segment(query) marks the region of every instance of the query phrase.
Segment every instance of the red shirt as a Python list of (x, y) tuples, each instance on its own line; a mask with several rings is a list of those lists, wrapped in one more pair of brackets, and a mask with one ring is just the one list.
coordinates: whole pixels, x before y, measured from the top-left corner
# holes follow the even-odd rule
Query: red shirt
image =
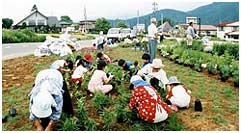
[[(168, 114), (169, 115), (171, 110), (170, 109), (166, 103), (162, 102), (158, 93), (153, 87), (149, 86), (139, 86), (134, 88), (133, 93), (131, 97), (129, 105), (129, 109), (133, 110), (132, 109), (137, 105), (139, 114), (142, 119), (151, 123), (153, 123), (155, 118), (156, 110), (157, 103), (158, 104), (160, 104)], [(155, 97), (150, 94), (146, 89), (146, 87), (153, 90), (155, 93), (157, 97), (155, 100)]]

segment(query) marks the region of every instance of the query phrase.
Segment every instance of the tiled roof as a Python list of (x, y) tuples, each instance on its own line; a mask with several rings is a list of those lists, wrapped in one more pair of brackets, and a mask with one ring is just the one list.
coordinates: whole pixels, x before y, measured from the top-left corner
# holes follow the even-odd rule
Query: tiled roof
[[(217, 29), (217, 27), (212, 25), (201, 25), (201, 30), (205, 31), (206, 30), (216, 31)], [(197, 24), (193, 25), (194, 29), (198, 29), (197, 30), (199, 29), (199, 25), (195, 25)]]
[(232, 24), (230, 23), (238, 22), (236, 21), (232, 22), (226, 22), (216, 25), (219, 27), (223, 27), (227, 25), (228, 24)]

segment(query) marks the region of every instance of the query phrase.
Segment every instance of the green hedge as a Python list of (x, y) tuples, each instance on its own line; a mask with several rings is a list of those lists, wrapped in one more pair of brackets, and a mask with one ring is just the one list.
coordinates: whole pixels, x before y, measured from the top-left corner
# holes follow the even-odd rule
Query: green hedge
[(212, 53), (215, 54), (219, 55), (219, 56), (224, 54), (226, 52), (230, 55), (236, 57), (234, 58), (238, 60), (239, 58), (239, 45), (237, 44), (233, 44), (227, 43), (225, 44), (214, 44)]
[(5, 43), (12, 43), (29, 42), (42, 42), (46, 40), (46, 37), (44, 36), (39, 36), (35, 34), (36, 33), (30, 31), (26, 29), (22, 29), (24, 30), (3, 30), (2, 33), (2, 42)]

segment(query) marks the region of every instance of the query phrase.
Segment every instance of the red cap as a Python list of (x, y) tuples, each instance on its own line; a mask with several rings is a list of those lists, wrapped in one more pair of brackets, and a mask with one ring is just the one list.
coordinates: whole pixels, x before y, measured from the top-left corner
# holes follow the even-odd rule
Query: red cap
[(89, 54), (88, 53), (84, 55), (84, 57), (87, 61), (92, 62), (93, 61), (93, 57)]

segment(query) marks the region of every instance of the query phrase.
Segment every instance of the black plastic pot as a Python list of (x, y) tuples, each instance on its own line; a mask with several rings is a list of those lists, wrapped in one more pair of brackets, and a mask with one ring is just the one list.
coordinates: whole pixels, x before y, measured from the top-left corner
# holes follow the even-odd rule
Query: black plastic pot
[(16, 116), (17, 112), (15, 108), (10, 108), (9, 111), (9, 115), (13, 117)]
[(203, 108), (202, 110), (202, 105), (200, 100), (198, 99), (196, 99), (195, 102), (195, 111), (199, 111), (202, 112)]
[(7, 120), (7, 116), (6, 115), (2, 115), (2, 123), (6, 122)]
[(122, 116), (118, 116), (117, 119), (118, 124), (119, 123), (123, 123), (124, 121), (123, 122), (123, 117)]

